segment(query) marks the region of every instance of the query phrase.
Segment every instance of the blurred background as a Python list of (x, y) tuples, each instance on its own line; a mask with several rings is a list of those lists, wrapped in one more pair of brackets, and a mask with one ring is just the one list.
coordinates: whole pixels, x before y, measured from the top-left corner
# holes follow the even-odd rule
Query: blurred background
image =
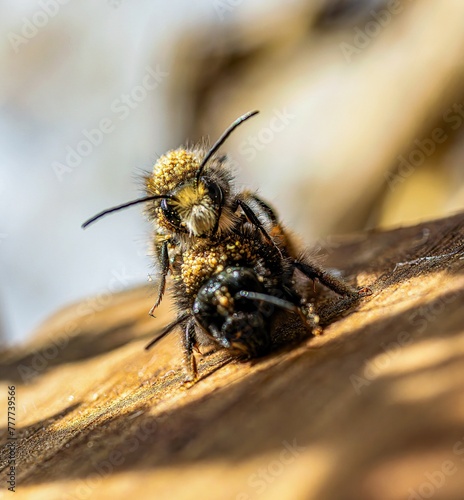
[(213, 142), (228, 124), (247, 110), (258, 109), (262, 112), (237, 130), (223, 149), (233, 158), (239, 184), (254, 188), (275, 205), (285, 222), (302, 236), (306, 246), (322, 245), (330, 236), (376, 227), (391, 227), (449, 214), (464, 209), (464, 65), (461, 57), (464, 52), (464, 2), (457, 0), (413, 2), (409, 0), (295, 0), (287, 2), (256, 0), (170, 0), (103, 0), (99, 1), (27, 0), (0, 4), (1, 47), (0, 126), (0, 339), (10, 344), (24, 341), (41, 321), (62, 306), (98, 293), (101, 305), (112, 293), (146, 281), (154, 271), (148, 254), (149, 228), (138, 206), (108, 218), (83, 232), (80, 223), (101, 210), (141, 195), (140, 177), (165, 151), (208, 135)]

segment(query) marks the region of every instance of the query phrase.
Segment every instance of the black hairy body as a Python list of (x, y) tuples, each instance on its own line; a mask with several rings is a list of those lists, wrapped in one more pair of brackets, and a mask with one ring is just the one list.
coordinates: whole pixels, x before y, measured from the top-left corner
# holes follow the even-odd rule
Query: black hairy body
[(289, 239), (280, 226), (274, 225), (274, 244), (269, 243), (258, 229), (251, 224), (245, 222), (232, 233), (214, 242), (198, 240), (186, 250), (173, 262), (171, 270), (173, 278), (172, 289), (178, 312), (178, 318), (167, 326), (147, 347), (152, 345), (176, 328), (180, 328), (188, 380), (195, 380), (197, 373), (193, 351), (205, 338), (220, 348), (224, 348), (243, 357), (252, 358), (267, 354), (274, 346), (273, 335), (275, 321), (284, 313), (296, 315), (310, 334), (321, 334), (318, 317), (313, 306), (296, 286), (295, 275), (298, 269), (312, 279), (319, 279), (339, 294), (347, 295), (358, 294), (351, 286), (334, 278), (325, 271), (294, 258), (287, 243)]
[(218, 153), (219, 148), (236, 127), (258, 112), (248, 112), (236, 120), (209, 149), (203, 144), (173, 150), (160, 157), (145, 180), (146, 196), (101, 212), (84, 223), (85, 227), (105, 215), (139, 203), (146, 203), (146, 213), (154, 228), (152, 246), (159, 277), (158, 296), (150, 312), (151, 316), (162, 300), (166, 287), (166, 279), (169, 271), (173, 278), (173, 292), (178, 313), (177, 319), (165, 328), (146, 348), (151, 346), (179, 325), (182, 332), (183, 346), (188, 371), (186, 379), (193, 380), (197, 375), (193, 351), (202, 335), (217, 345), (248, 357), (258, 357), (273, 348), (272, 335), (275, 320), (283, 311), (299, 316), (305, 327), (313, 334), (320, 333), (319, 319), (313, 307), (295, 286), (295, 275), (300, 272), (310, 279), (317, 280), (340, 295), (356, 296), (358, 292), (323, 269), (298, 257), (292, 241), (269, 204), (250, 191), (236, 189), (231, 163), (226, 156)]

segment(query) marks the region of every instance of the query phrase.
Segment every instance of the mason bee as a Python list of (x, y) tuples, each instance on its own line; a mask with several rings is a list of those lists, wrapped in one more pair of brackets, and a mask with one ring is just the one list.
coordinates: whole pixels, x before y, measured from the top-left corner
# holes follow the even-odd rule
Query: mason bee
[(250, 224), (244, 224), (233, 233), (211, 245), (207, 242), (199, 240), (186, 250), (182, 259), (175, 263), (172, 270), (174, 295), (180, 315), (146, 346), (147, 350), (178, 326), (182, 327), (182, 339), (188, 380), (195, 380), (197, 373), (193, 349), (206, 341), (248, 358), (254, 358), (265, 354), (273, 348), (272, 334), (279, 310), (286, 310), (299, 315), (305, 327), (315, 334), (320, 333), (319, 319), (311, 304), (307, 303), (295, 286), (294, 280), (295, 266), (294, 260), (288, 256), (284, 257), (276, 246), (268, 243), (258, 229)]
[[(249, 191), (237, 191), (233, 182), (232, 168), (225, 155), (218, 155), (218, 150), (234, 130), (242, 123), (258, 113), (258, 111), (251, 111), (241, 116), (230, 125), (209, 150), (204, 145), (199, 144), (191, 148), (181, 148), (170, 151), (158, 159), (154, 166), (152, 174), (145, 176), (146, 196), (103, 211), (86, 221), (82, 226), (84, 228), (107, 214), (141, 203), (146, 203), (146, 214), (155, 226), (153, 249), (160, 271), (160, 280), (157, 300), (150, 311), (151, 316), (162, 299), (166, 285), (166, 278), (172, 261), (194, 242), (199, 239), (208, 240), (211, 244), (234, 231), (245, 220), (256, 226), (268, 242), (275, 244), (258, 216), (269, 217), (272, 211), (265, 202)], [(251, 207), (250, 202), (257, 207), (258, 212)]]
[(321, 268), (297, 257), (297, 252), (273, 209), (263, 200), (248, 190), (238, 191), (234, 185), (231, 164), (225, 155), (218, 154), (218, 150), (233, 131), (242, 123), (259, 112), (253, 111), (243, 115), (230, 125), (209, 150), (202, 145), (170, 151), (158, 159), (151, 174), (145, 178), (146, 196), (103, 211), (84, 223), (83, 228), (110, 213), (141, 203), (146, 203), (146, 214), (154, 224), (153, 248), (160, 270), (160, 281), (157, 300), (150, 311), (151, 316), (163, 298), (168, 271), (172, 273), (174, 296), (180, 314), (146, 348), (150, 347), (178, 326), (182, 327), (182, 336), (189, 380), (196, 378), (196, 368), (193, 349), (203, 337), (219, 346), (250, 357), (256, 357), (269, 351), (272, 346), (271, 331), (280, 311), (286, 310), (298, 315), (309, 330), (314, 334), (320, 333), (317, 314), (294, 283), (297, 270), (312, 280), (317, 280), (340, 295), (357, 296), (358, 291)]

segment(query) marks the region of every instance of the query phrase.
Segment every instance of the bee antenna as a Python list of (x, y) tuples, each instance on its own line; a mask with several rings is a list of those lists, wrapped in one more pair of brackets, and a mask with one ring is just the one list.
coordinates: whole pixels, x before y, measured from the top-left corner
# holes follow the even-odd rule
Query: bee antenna
[(139, 199), (128, 202), (105, 210), (97, 214), (83, 223), (81, 227), (84, 229), (96, 221), (105, 216), (109, 214), (126, 208), (134, 205), (147, 202), (152, 200), (161, 199), (174, 199), (174, 197), (169, 195), (153, 195), (145, 197)]
[(145, 346), (145, 350), (148, 350), (160, 340), (168, 334), (177, 326), (181, 324), (187, 320), (190, 315), (189, 311), (188, 313), (184, 313), (179, 317), (165, 327), (164, 328), (157, 337), (156, 337)]
[(245, 121), (259, 113), (259, 110), (255, 110), (246, 113), (235, 120), (223, 133), (220, 137), (210, 149), (205, 156), (202, 161), (197, 172), (196, 177), (196, 181), (198, 182), (201, 176), (205, 166), (212, 156), (223, 144), (234, 130), (241, 124)]
[(244, 291), (242, 290), (235, 295), (237, 296), (248, 299), (261, 301), (267, 303), (272, 304), (278, 307), (294, 312), (298, 311), (298, 307), (294, 304), (286, 300), (273, 296), (265, 294), (249, 291)]

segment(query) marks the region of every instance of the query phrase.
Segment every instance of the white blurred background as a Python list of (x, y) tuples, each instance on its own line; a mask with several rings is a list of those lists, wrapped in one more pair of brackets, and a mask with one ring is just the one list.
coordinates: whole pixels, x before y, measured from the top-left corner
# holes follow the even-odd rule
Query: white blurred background
[(464, 206), (463, 132), (460, 106), (463, 101), (464, 3), (458, 0), (391, 3), (383, 0), (331, 0), (282, 2), (258, 0), (89, 1), (27, 0), (0, 5), (1, 46), (0, 129), (0, 330), (4, 343), (23, 342), (38, 324), (63, 305), (97, 293), (108, 294), (144, 282), (154, 271), (147, 252), (150, 229), (138, 207), (116, 214), (83, 231), (79, 225), (96, 212), (140, 196), (140, 173), (148, 171), (161, 153), (207, 134), (214, 140), (231, 121), (249, 109), (261, 109), (261, 114), (237, 130), (225, 148), (237, 162), (239, 182), (260, 190), (262, 196), (272, 201), (288, 224), (302, 234), (307, 245), (330, 234), (409, 223), (459, 210)]
[[(127, 113), (113, 111), (115, 101), (142, 83), (147, 66), (170, 74), (174, 41), (187, 26), (199, 26), (215, 15), (208, 2), (119, 1), (48, 3), (49, 9), (58, 10), (55, 16), (47, 16), (43, 3), (32, 0), (1, 5), (0, 14), (3, 40), (1, 57), (2, 71), (0, 133), (1, 175), (1, 286), (0, 299), (3, 327), (8, 339), (22, 341), (31, 329), (59, 306), (112, 287), (115, 276), (123, 276), (113, 287), (145, 282), (151, 266), (146, 254), (149, 228), (138, 209), (119, 214), (86, 231), (79, 228), (82, 222), (99, 210), (138, 196), (136, 177), (141, 170), (148, 170), (156, 156), (183, 139), (175, 130), (172, 117), (167, 103), (168, 77)], [(96, 129), (103, 118), (111, 120), (114, 128), (80, 163), (68, 171), (53, 167), (54, 161), (65, 164), (69, 146), (74, 149), (84, 139), (83, 130)], [(29, 39), (23, 36), (22, 30), (33, 33), (30, 23), (40, 24), (48, 17), (48, 21)], [(16, 46), (10, 32), (24, 38)]]

